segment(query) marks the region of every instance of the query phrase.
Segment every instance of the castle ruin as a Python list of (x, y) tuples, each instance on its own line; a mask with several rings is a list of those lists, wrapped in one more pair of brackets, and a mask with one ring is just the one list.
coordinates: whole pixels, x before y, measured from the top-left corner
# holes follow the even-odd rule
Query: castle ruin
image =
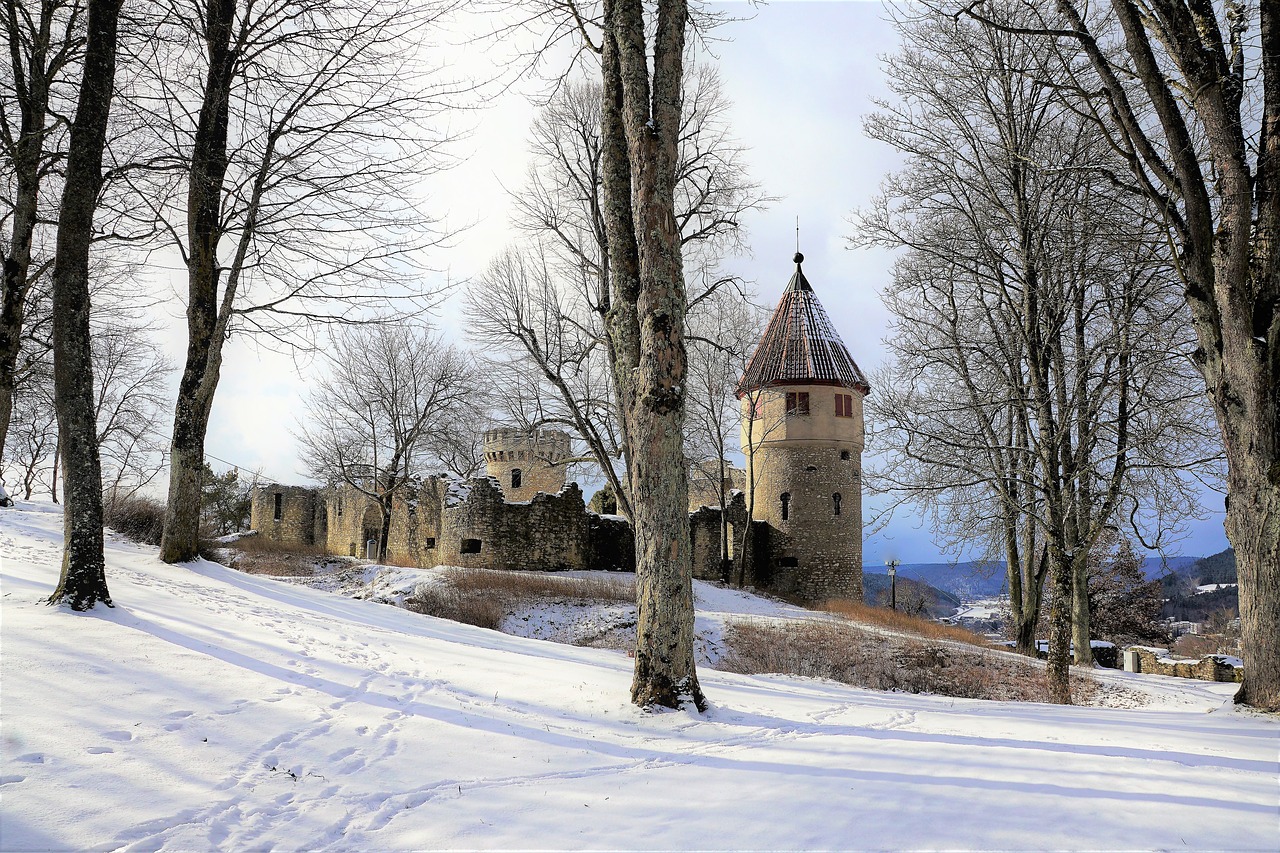
[[(727, 531), (730, 558), (744, 539), (750, 543), (740, 581), (807, 601), (861, 597), (861, 455), (864, 443), (862, 401), (870, 387), (837, 335), (801, 269), (802, 255), (796, 254), (796, 269), (737, 388), (743, 409), (742, 443), (747, 469), (726, 468), (722, 482), (719, 462), (695, 464), (691, 472), (690, 515), (694, 577), (707, 580), (733, 580), (721, 554), (721, 531)], [(426, 568), (440, 565), (543, 571), (600, 569), (634, 571), (634, 540), (626, 520), (606, 514), (608, 495), (592, 500), (599, 513), (589, 511), (577, 483), (566, 483), (565, 467), (572, 455), (571, 436), (559, 431), (500, 427), (485, 432), (483, 449), (487, 476), (463, 481), (440, 475), (411, 480), (395, 495), (385, 561)], [(264, 539), (349, 556), (363, 555), (380, 530), (380, 507), (349, 483), (321, 489), (270, 484), (257, 487), (252, 496), (251, 525)], [(719, 499), (721, 482), (732, 494), (722, 520)]]

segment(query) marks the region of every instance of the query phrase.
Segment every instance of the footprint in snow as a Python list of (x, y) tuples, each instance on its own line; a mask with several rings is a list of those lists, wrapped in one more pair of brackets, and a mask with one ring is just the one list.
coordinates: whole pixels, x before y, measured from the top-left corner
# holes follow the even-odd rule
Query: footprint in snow
[(34, 764), (42, 764), (46, 763), (47, 759), (45, 755), (37, 752), (38, 753), (30, 753), (19, 756), (16, 760), (23, 763)]
[(102, 733), (102, 737), (119, 742), (125, 742), (133, 740), (133, 733), (126, 731), (111, 731)]
[(110, 754), (114, 753), (114, 749), (107, 746), (90, 746), (86, 751), (90, 754)]
[(167, 719), (183, 719), (192, 716), (194, 712), (189, 710), (177, 710), (165, 715)]
[(0, 786), (18, 783), (25, 781), (25, 776), (14, 774), (12, 775), (8, 775), (0, 776)]

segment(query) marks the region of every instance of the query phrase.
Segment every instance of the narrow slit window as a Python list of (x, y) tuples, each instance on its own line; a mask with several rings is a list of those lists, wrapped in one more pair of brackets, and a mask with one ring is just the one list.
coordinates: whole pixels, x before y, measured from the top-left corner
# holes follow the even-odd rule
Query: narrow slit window
[(274, 510), (273, 517), (276, 522), (282, 520), (282, 503), (283, 497), (282, 493), (274, 493)]
[(841, 515), (841, 505), (842, 497), (840, 493), (834, 493), (832, 497), (833, 503), (833, 514), (837, 516)]
[(780, 497), (781, 509), (781, 516), (782, 520), (789, 520), (791, 497), (790, 493), (782, 493)]
[(516, 489), (521, 487), (522, 481), (522, 470), (517, 468), (511, 470), (510, 475), (510, 482), (511, 488)]

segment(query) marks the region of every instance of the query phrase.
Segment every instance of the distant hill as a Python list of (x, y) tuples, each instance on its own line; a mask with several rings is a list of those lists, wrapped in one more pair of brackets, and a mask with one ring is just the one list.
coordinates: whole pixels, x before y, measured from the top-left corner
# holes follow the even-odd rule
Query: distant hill
[[(1004, 562), (994, 563), (967, 561), (958, 563), (943, 562), (937, 563), (904, 563), (898, 567), (898, 577), (916, 579), (953, 596), (980, 598), (998, 594), (1005, 586)], [(883, 575), (884, 566), (864, 566), (864, 579), (876, 576), (867, 573), (874, 572)]]
[[(903, 576), (900, 568), (897, 580), (897, 600), (899, 608), (905, 608), (918, 597), (923, 598), (926, 616), (933, 618), (951, 615), (960, 607), (960, 600), (956, 595), (934, 587), (924, 582)], [(889, 599), (891, 582), (887, 574), (874, 574), (864, 570), (863, 579), (864, 602), (874, 606), (884, 605)]]
[(1196, 561), (1182, 573), (1194, 578), (1198, 578), (1200, 584), (1228, 583), (1237, 583), (1236, 561), (1233, 549), (1229, 548), (1223, 551)]
[[(916, 579), (958, 597), (979, 598), (1000, 594), (1006, 589), (1004, 561), (966, 561), (957, 563), (946, 562), (932, 563), (903, 563), (898, 569), (898, 576)], [(1145, 557), (1143, 568), (1145, 574), (1150, 580), (1174, 573), (1181, 575), (1198, 562), (1195, 556), (1162, 557)], [(883, 566), (865, 565), (863, 578), (872, 576), (869, 572), (883, 573)], [(1234, 573), (1231, 581), (1203, 581), (1208, 582), (1234, 582)], [(1215, 555), (1207, 560), (1216, 558), (1222, 555)]]

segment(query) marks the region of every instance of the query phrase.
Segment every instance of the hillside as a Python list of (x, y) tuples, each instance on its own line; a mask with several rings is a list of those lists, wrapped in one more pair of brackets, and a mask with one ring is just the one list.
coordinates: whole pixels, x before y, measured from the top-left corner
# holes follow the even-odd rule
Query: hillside
[[(953, 563), (902, 563), (898, 569), (899, 578), (906, 577), (919, 580), (959, 598), (971, 599), (998, 595), (1005, 590), (1005, 561), (964, 561)], [(1197, 558), (1188, 556), (1163, 557), (1144, 557), (1143, 571), (1150, 580), (1173, 573), (1184, 572), (1197, 562)], [(869, 564), (864, 566), (864, 573), (883, 572), (883, 566)]]
[[(924, 615), (935, 618), (953, 615), (960, 605), (960, 598), (952, 593), (934, 587), (922, 581), (900, 575), (897, 579), (897, 594), (899, 606), (909, 610), (918, 602), (924, 605)], [(891, 583), (887, 574), (876, 573), (867, 568), (863, 575), (863, 598), (866, 603), (875, 606), (884, 606), (889, 600)]]
[(1234, 708), (1232, 686), (1112, 673), (1106, 676), (1148, 693), (1154, 703), (1139, 710), (990, 702), (856, 689), (816, 679), (700, 671), (709, 711), (644, 713), (627, 702), (632, 663), (624, 653), (515, 637), (236, 571), (205, 561), (167, 567), (149, 549), (110, 538), (106, 565), (116, 608), (77, 614), (43, 604), (57, 577), (62, 517), (51, 507), (23, 503), (0, 514), (5, 742), (0, 827), (4, 850), (288, 850), (558, 849), (1109, 848), (1269, 849), (1274, 846), (1280, 721)]

